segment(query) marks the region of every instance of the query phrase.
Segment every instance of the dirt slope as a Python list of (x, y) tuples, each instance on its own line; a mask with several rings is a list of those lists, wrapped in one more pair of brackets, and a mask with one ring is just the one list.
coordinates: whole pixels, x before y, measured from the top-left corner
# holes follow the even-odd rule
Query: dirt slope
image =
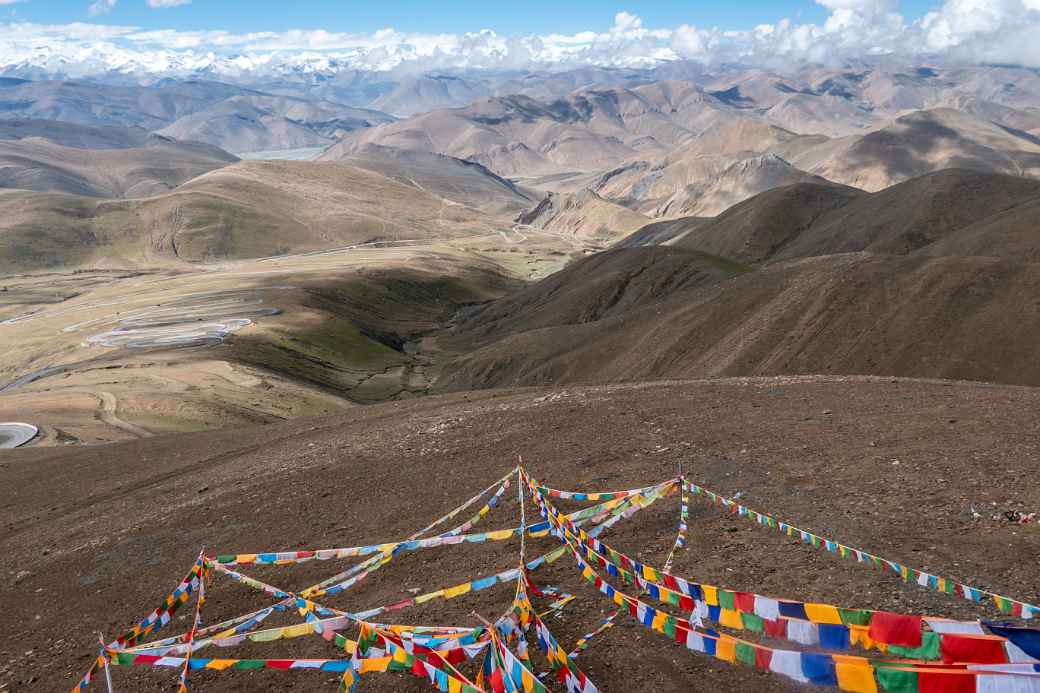
[[(483, 346), (459, 358), (438, 386), (447, 389), (468, 389), (526, 384), (627, 381), (678, 377), (793, 374), (820, 372), (956, 378), (1037, 385), (1040, 377), (1032, 346), (1040, 333), (1040, 313), (1035, 298), (1040, 288), (1040, 266), (987, 258), (927, 258), (854, 254), (819, 257), (779, 264), (719, 281), (661, 294), (651, 306), (645, 303), (602, 319), (580, 322), (570, 319), (574, 311), (553, 314), (542, 305), (554, 290), (551, 284), (538, 285), (524, 294), (526, 305), (490, 304), (459, 324), (455, 337), (460, 342)], [(582, 272), (589, 259), (568, 270), (587, 279), (569, 289), (595, 303), (595, 272)], [(638, 269), (644, 258), (637, 249), (614, 250), (616, 261)], [(542, 329), (514, 330), (537, 318)], [(508, 321), (501, 321), (501, 309), (511, 310)]]
[[(1040, 552), (1037, 526), (1010, 527), (988, 519), (971, 520), (970, 508), (1040, 508), (1040, 489), (1028, 481), (1040, 473), (1040, 437), (1033, 414), (1040, 405), (1038, 390), (951, 383), (816, 378), (719, 381), (468, 394), (359, 408), (343, 416), (219, 433), (174, 436), (91, 448), (7, 451), (0, 467), (0, 485), (13, 490), (0, 505), (0, 547), (7, 558), (0, 593), (6, 626), (0, 630), (0, 648), (8, 653), (0, 682), (15, 689), (66, 690), (96, 654), (97, 629), (110, 636), (155, 607), (204, 546), (214, 552), (333, 547), (401, 537), (425, 525), (508, 471), (521, 453), (532, 472), (557, 487), (613, 490), (653, 483), (676, 474), (681, 462), (692, 479), (805, 527), (881, 555), (1022, 598), (1036, 594), (1040, 584), (1029, 558)], [(716, 584), (783, 597), (957, 617), (994, 617), (995, 611), (923, 589), (802, 546), (695, 501), (691, 508), (689, 547), (677, 555), (676, 573)], [(805, 692), (811, 689), (688, 652), (627, 619), (596, 639), (579, 663), (601, 690)], [(517, 543), (497, 542), (405, 555), (329, 604), (354, 611), (403, 599), (411, 589), (437, 589), (515, 566)], [(612, 606), (579, 577), (572, 561), (563, 560), (533, 576), (579, 597), (551, 627), (566, 648), (595, 626)], [(672, 497), (620, 524), (606, 538), (654, 565), (662, 562), (677, 529), (678, 505)], [(213, 693), (287, 689), (336, 690), (336, 677), (315, 672), (205, 671), (191, 673), (192, 686)], [(393, 613), (397, 622), (469, 625), (505, 610), (512, 595), (508, 586)], [(206, 622), (269, 604), (240, 585), (218, 580), (207, 590)], [(208, 656), (338, 656), (321, 638), (303, 638), (219, 651)], [(245, 572), (282, 586), (299, 587), (348, 565), (321, 562), (301, 571), (283, 567)], [(177, 672), (136, 668), (113, 671), (116, 690), (168, 690)], [(366, 691), (428, 691), (427, 682), (391, 674), (365, 676)], [(514, 505), (504, 502), (478, 527), (505, 528), (518, 521)], [(555, 545), (548, 539), (529, 542), (528, 551), (542, 551)], [(531, 647), (540, 671), (545, 659)]]

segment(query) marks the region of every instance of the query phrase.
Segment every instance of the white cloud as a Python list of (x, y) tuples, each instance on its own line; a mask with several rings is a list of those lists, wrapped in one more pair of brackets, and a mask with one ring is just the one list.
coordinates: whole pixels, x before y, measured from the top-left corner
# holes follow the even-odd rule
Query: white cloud
[(103, 15), (112, 11), (117, 4), (117, 0), (97, 0), (88, 7), (88, 12), (92, 15)]
[[(899, 12), (899, 0), (815, 0), (829, 12), (822, 23), (808, 23), (787, 19), (741, 31), (684, 24), (674, 28), (648, 27), (638, 15), (619, 11), (608, 28), (567, 34), (508, 36), (489, 30), (460, 34), (405, 33), (391, 28), (365, 33), (293, 29), (277, 32), (235, 33), (221, 30), (199, 31), (149, 30), (93, 24), (41, 25), (22, 23), (0, 24), (0, 69), (30, 65), (67, 74), (87, 74), (98, 71), (191, 73), (200, 70), (231, 74), (282, 69), (305, 70), (359, 69), (364, 70), (475, 68), (561, 68), (588, 65), (639, 67), (681, 58), (707, 63), (738, 62), (771, 68), (806, 62), (835, 63), (874, 55), (910, 59), (933, 58), (967, 62), (1001, 62), (1040, 66), (1040, 0), (947, 0), (919, 20), (909, 23)], [(118, 0), (95, 0), (90, 12), (100, 14), (110, 11)], [(154, 7), (184, 4), (188, 0), (147, 0)]]
[(160, 8), (175, 7), (190, 4), (192, 0), (148, 0), (148, 6), (152, 8)]

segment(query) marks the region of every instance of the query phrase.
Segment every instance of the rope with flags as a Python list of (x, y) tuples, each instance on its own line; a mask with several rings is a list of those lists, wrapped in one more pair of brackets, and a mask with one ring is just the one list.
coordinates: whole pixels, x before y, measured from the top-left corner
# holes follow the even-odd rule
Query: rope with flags
[[(862, 693), (910, 693), (930, 691), (1040, 693), (1040, 630), (1006, 622), (970, 621), (809, 602), (732, 590), (675, 574), (675, 559), (686, 546), (691, 497), (705, 497), (717, 507), (844, 557), (897, 573), (904, 580), (978, 602), (991, 601), (1004, 615), (1025, 619), (1040, 615), (1040, 607), (942, 578), (805, 531), (694, 484), (683, 474), (653, 485), (619, 491), (565, 491), (545, 486), (529, 475), (521, 465), (424, 528), (401, 540), (340, 548), (199, 555), (186, 576), (151, 613), (102, 648), (72, 692), (85, 690), (102, 667), (143, 666), (177, 670), (177, 692), (188, 693), (192, 671), (221, 672), (251, 670), (336, 672), (341, 691), (356, 691), (363, 676), (375, 673), (408, 673), (447, 693), (542, 693), (553, 678), (570, 693), (597, 693), (601, 690), (575, 661), (599, 635), (627, 617), (688, 650), (736, 665), (746, 665), (797, 681)], [(349, 590), (405, 553), (517, 540), (519, 562), (511, 568), (356, 612), (333, 608), (320, 601)], [(535, 582), (534, 572), (567, 556), (574, 560), (579, 575), (614, 605), (611, 613), (567, 652), (546, 621), (576, 603), (574, 595)], [(605, 542), (601, 536), (655, 502), (679, 495), (678, 529), (660, 570)], [(413, 625), (380, 623), (376, 619), (439, 599), (449, 600), (507, 584), (514, 585), (513, 600), (497, 619), (472, 625)], [(204, 656), (213, 648), (225, 649), (248, 643), (272, 643), (309, 636), (321, 637), (333, 650), (327, 658), (222, 658)], [(226, 578), (274, 600), (247, 613), (204, 626), (203, 613), (214, 578)], [(360, 561), (315, 584), (288, 590), (242, 572), (254, 566), (284, 566), (351, 559)], [(520, 526), (490, 531), (473, 531), (501, 502), (515, 480)], [(145, 641), (173, 622), (173, 615), (194, 596), (195, 606), (185, 633)], [(529, 539), (555, 537), (559, 546), (530, 560)], [(530, 636), (545, 655), (545, 670), (539, 673), (527, 649)], [(299, 622), (264, 628), (266, 620), (276, 614), (299, 617)], [(557, 500), (594, 504), (565, 513), (555, 506)], [(467, 521), (427, 537), (468, 510)], [(528, 502), (539, 512), (527, 517)], [(534, 600), (549, 602), (539, 612)], [(614, 584), (634, 587), (629, 594)]]

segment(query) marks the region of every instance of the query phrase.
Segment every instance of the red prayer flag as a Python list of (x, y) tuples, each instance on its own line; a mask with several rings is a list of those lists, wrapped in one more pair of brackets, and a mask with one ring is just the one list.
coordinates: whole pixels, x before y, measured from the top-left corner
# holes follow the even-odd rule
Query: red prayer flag
[(764, 631), (767, 636), (781, 638), (787, 638), (787, 619), (780, 619), (774, 620), (764, 619)]
[(737, 610), (746, 613), (754, 613), (755, 605), (755, 594), (744, 592), (734, 592), (734, 603)]
[(869, 626), (869, 635), (874, 641), (900, 646), (914, 648), (919, 647), (922, 643), (922, 636), (923, 620), (921, 616), (905, 615), (882, 611), (877, 611), (872, 614)]
[(955, 634), (942, 634), (941, 639), (941, 649), (943, 661), (947, 663), (963, 663), (996, 664), (1008, 663), (1003, 639)]
[(674, 639), (677, 644), (685, 645), (690, 629), (683, 621), (677, 621), (676, 623)]
[(771, 650), (761, 647), (755, 647), (755, 667), (762, 670), (770, 670), (772, 652)]
[(974, 672), (945, 671), (929, 672), (921, 670), (918, 674), (918, 693), (976, 693), (976, 677)]

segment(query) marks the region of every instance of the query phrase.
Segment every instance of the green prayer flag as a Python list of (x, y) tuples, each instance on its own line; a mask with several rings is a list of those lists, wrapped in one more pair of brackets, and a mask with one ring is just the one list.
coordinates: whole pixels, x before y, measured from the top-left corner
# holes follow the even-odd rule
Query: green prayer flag
[(939, 633), (929, 631), (922, 633), (922, 644), (916, 648), (911, 648), (894, 645), (889, 645), (889, 654), (895, 657), (907, 659), (917, 659), (927, 661), (937, 661), (941, 659), (941, 637)]
[(748, 643), (738, 642), (735, 648), (736, 659), (738, 661), (751, 666), (755, 666), (756, 660), (755, 647)]
[(918, 689), (918, 676), (917, 672), (911, 671), (903, 671), (879, 666), (876, 671), (878, 680), (883, 690), (887, 693), (917, 693)]
[(718, 592), (718, 597), (720, 608), (731, 610), (736, 610), (735, 603), (734, 592), (719, 589)]
[(247, 660), (240, 660), (234, 664), (234, 669), (253, 670), (263, 669), (265, 666), (266, 660)]
[(839, 613), (843, 624), (848, 625), (869, 625), (872, 613), (868, 610), (856, 609), (847, 609), (838, 607)]
[(745, 629), (758, 633), (764, 632), (764, 619), (756, 614), (748, 613), (742, 613), (742, 619), (743, 625)]

